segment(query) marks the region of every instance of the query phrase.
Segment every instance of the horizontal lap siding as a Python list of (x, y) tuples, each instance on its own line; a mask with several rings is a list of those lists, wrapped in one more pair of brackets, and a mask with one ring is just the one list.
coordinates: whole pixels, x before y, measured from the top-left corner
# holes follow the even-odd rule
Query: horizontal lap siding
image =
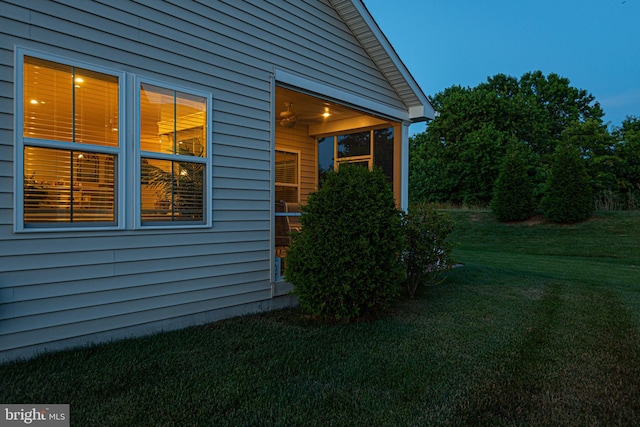
[[(0, 40), (0, 234), (2, 229), (11, 230), (12, 225), (13, 205), (13, 66), (13, 46), (6, 42)], [(0, 18), (0, 32), (16, 28), (8, 20)], [(7, 5), (0, 8), (0, 16), (6, 14), (11, 6)], [(4, 262), (0, 258), (0, 264)], [(0, 265), (0, 273), (3, 267)], [(0, 289), (2, 284), (0, 281)]]
[[(168, 319), (265, 300), (270, 297), (270, 289), (265, 290), (261, 281), (245, 284), (235, 284), (227, 289), (216, 289), (196, 293), (182, 292), (174, 295), (146, 297), (142, 300), (128, 300), (107, 306), (89, 307), (85, 305), (76, 310), (66, 310), (61, 313), (48, 313), (38, 316), (31, 316), (19, 322), (20, 333), (13, 333), (9, 330), (0, 342), (0, 351), (5, 351), (50, 342), (52, 337), (60, 340), (122, 328), (163, 321)], [(7, 321), (8, 329), (13, 325), (14, 321)], [(145, 310), (139, 310), (142, 303)], [(180, 281), (173, 284), (178, 287)], [(71, 323), (69, 319), (77, 320)]]
[[(271, 79), (275, 67), (394, 106), (402, 104), (327, 1), (220, 1), (194, 2), (183, 0), (96, 1), (78, 0), (28, 2), (11, 0), (0, 2), (0, 357), (21, 348), (43, 348), (57, 341), (143, 325), (166, 324), (167, 319), (185, 319), (212, 310), (253, 304), (270, 298), (271, 236)], [(16, 45), (177, 85), (212, 93), (212, 229), (193, 230), (70, 231), (13, 234), (13, 59)], [(312, 180), (315, 168), (312, 163), (302, 166)]]

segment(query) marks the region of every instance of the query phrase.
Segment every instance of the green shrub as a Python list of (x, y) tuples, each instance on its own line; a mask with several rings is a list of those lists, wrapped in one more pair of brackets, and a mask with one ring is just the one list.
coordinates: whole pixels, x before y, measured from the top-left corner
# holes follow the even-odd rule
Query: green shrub
[(321, 318), (348, 320), (386, 308), (396, 299), (405, 274), (401, 258), (404, 240), (400, 211), (396, 208), (393, 193), (383, 173), (378, 170), (372, 172), (363, 167), (352, 165), (343, 165), (338, 172), (328, 174), (320, 189), (309, 196), (307, 205), (303, 207), (302, 230), (293, 236), (292, 243), (287, 256), (286, 279), (295, 286), (293, 293), (299, 297), (299, 302), (302, 309)]
[(406, 272), (405, 289), (409, 297), (414, 298), (418, 287), (438, 283), (440, 274), (452, 268), (453, 262), (450, 256), (455, 244), (449, 238), (456, 224), (450, 214), (438, 212), (432, 205), (423, 204), (409, 206), (408, 212), (402, 217), (406, 240), (403, 256)]
[(528, 163), (525, 150), (515, 146), (507, 152), (504, 159), (497, 179), (493, 188), (493, 197), (491, 203), (492, 212), (495, 214), (499, 221), (523, 221), (531, 217), (535, 209), (534, 188), (533, 182), (528, 173)]
[(544, 215), (549, 221), (560, 223), (573, 223), (582, 221), (588, 218), (593, 211), (594, 205), (590, 178), (586, 170), (585, 163), (579, 149), (565, 143), (557, 146), (555, 150), (545, 193), (542, 198), (541, 205)]

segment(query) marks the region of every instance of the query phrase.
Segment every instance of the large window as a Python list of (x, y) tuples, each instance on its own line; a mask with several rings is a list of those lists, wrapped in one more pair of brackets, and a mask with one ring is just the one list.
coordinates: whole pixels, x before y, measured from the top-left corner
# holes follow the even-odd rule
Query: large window
[(22, 66), (22, 134), (18, 138), (18, 148), (22, 157), (17, 159), (23, 173), (21, 206), (16, 210), (22, 213), (22, 226), (27, 227), (49, 227), (78, 225), (113, 225), (117, 223), (116, 207), (117, 165), (120, 154), (119, 121), (120, 109), (119, 100), (120, 80), (119, 76), (54, 62), (30, 56), (24, 56)]
[(139, 145), (141, 156), (140, 164), (141, 178), (141, 224), (187, 222), (205, 223), (205, 194), (207, 171), (207, 98), (141, 82), (139, 89), (140, 140)]
[[(152, 226), (209, 226), (211, 219), (208, 213), (208, 190), (211, 186), (211, 154), (209, 148), (208, 109), (211, 104), (211, 95), (128, 77), (126, 73), (85, 64), (79, 65), (48, 55), (34, 54), (18, 47), (17, 56), (17, 122), (15, 163), (17, 172), (15, 222), (17, 230), (101, 227), (110, 229)], [(136, 96), (127, 96), (125, 88), (129, 88)]]
[(318, 138), (318, 184), (322, 183), (327, 172), (336, 169), (342, 164), (348, 163), (361, 165), (369, 168), (380, 167), (391, 183), (394, 179), (394, 127), (385, 128)]

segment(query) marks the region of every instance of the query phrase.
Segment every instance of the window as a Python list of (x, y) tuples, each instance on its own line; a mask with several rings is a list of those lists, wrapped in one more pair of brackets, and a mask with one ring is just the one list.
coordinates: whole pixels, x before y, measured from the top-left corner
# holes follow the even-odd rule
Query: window
[[(211, 185), (211, 154), (209, 148), (208, 109), (212, 103), (210, 94), (168, 87), (162, 83), (143, 81), (125, 73), (85, 64), (75, 64), (59, 58), (18, 48), (16, 56), (17, 93), (16, 100), (16, 149), (15, 160), (17, 175), (15, 194), (15, 227), (18, 232), (33, 229), (84, 229), (89, 228), (123, 229), (148, 226), (211, 226), (211, 215), (207, 214), (209, 189)], [(136, 96), (126, 96), (125, 90), (130, 87)]]
[(389, 182), (393, 182), (394, 172), (394, 127), (386, 128), (347, 134), (318, 138), (318, 184), (322, 183), (327, 172), (346, 163), (361, 165), (369, 168), (380, 167), (387, 177)]
[(339, 164), (345, 162), (353, 163), (353, 162), (370, 164), (372, 151), (371, 146), (371, 134), (370, 130), (365, 132), (361, 132), (337, 136), (337, 155)]
[(318, 138), (318, 183), (320, 186), (326, 177), (327, 173), (334, 170), (334, 136), (330, 137), (324, 137)]
[(384, 174), (386, 175), (389, 182), (394, 182), (394, 128), (385, 128), (383, 129), (378, 129), (373, 131), (373, 137), (374, 165), (381, 168)]
[(139, 87), (139, 106), (140, 128), (139, 139), (140, 161), (140, 187), (141, 225), (181, 223), (189, 222), (201, 224), (205, 222), (206, 195), (205, 191), (208, 173), (207, 126), (207, 98), (142, 82)]
[(25, 55), (19, 57), (22, 83), (18, 97), (22, 112), (22, 121), (18, 124), (17, 151), (17, 170), (23, 174), (22, 184), (16, 193), (19, 203), (16, 210), (18, 228), (102, 225), (112, 226), (117, 224), (117, 167), (121, 153), (119, 128), (120, 106), (120, 76)]
[(299, 199), (299, 170), (298, 166), (299, 156), (298, 152), (293, 152), (277, 150), (275, 153), (275, 183), (276, 201), (279, 202), (283, 201), (289, 203), (298, 203)]

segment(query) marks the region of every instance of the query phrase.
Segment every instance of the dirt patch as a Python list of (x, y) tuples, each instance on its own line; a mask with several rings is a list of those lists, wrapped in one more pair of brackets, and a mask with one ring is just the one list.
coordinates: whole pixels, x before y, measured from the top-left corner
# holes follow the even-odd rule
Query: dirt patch
[(527, 220), (522, 223), (528, 226), (540, 225), (541, 224), (546, 223), (546, 220), (543, 215), (538, 214), (533, 216)]

